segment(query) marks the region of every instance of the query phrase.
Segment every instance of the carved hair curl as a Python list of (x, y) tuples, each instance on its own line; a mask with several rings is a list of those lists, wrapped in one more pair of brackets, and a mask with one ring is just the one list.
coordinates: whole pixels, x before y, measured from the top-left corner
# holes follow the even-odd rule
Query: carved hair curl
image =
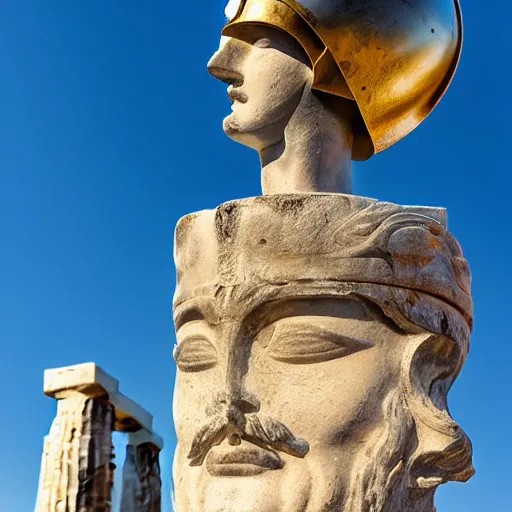
[[(375, 432), (363, 457), (367, 463), (359, 462), (352, 475), (353, 479), (346, 505), (350, 511), (388, 512), (399, 510), (432, 510), (433, 493), (438, 486), (449, 481), (467, 481), (474, 473), (472, 462), (472, 446), (468, 437), (450, 415), (447, 403), (447, 395), (465, 360), (469, 345), (469, 328), (457, 311), (434, 298), (422, 294), (418, 296), (414, 311), (428, 311), (421, 318), (413, 315), (404, 300), (377, 301), (364, 292), (364, 298), (371, 301), (402, 330), (412, 335), (401, 364), (400, 388), (391, 391), (384, 401), (382, 415), (386, 419), (384, 428)], [(439, 318), (445, 319), (441, 328)]]

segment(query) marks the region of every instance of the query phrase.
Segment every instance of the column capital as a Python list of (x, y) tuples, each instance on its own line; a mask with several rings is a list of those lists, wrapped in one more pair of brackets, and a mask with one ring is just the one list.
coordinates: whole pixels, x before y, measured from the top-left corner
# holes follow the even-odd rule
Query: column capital
[(44, 393), (48, 396), (60, 400), (68, 398), (78, 393), (93, 398), (108, 397), (108, 401), (115, 407), (116, 420), (115, 431), (132, 432), (142, 429), (152, 432), (153, 416), (138, 404), (119, 391), (119, 381), (107, 373), (94, 363), (85, 363), (76, 365), (44, 370)]

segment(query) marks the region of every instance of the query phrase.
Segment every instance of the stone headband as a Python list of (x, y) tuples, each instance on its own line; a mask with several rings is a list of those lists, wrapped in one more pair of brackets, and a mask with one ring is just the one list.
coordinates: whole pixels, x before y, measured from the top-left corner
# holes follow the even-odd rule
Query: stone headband
[(174, 299), (175, 312), (185, 301), (193, 298), (218, 296), (221, 290), (229, 289), (231, 295), (251, 296), (251, 290), (267, 288), (272, 299), (288, 296), (361, 296), (377, 304), (399, 325), (410, 331), (418, 327), (450, 337), (467, 347), (472, 323), (471, 275), (458, 243), (447, 230), (445, 210), (437, 208), (405, 207), (350, 195), (296, 194), (258, 197), (225, 203), (217, 208), (186, 216), (177, 225), (175, 236), (175, 258), (177, 269), (177, 287)]

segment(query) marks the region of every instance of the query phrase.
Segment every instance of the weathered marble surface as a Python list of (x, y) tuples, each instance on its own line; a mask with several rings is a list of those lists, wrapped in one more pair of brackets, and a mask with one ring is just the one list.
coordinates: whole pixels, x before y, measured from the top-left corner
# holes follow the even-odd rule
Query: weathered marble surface
[(446, 215), (443, 209), (400, 206), (348, 195), (308, 194), (266, 196), (229, 202), (216, 209), (186, 216), (177, 225), (175, 240), (177, 276), (174, 311), (178, 343), (174, 353), (178, 369), (173, 408), (178, 440), (174, 463), (175, 507), (178, 512), (268, 512), (273, 511), (432, 512), (435, 489), (449, 480), (466, 481), (473, 473), (470, 441), (448, 413), (447, 395), (467, 356), (472, 319), (469, 268), (455, 239), (446, 231)]

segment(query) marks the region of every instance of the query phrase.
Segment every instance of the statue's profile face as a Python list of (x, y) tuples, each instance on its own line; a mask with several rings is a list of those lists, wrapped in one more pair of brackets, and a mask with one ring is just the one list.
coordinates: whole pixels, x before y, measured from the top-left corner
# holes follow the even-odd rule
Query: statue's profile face
[(276, 143), (283, 139), (284, 130), (301, 99), (305, 87), (310, 87), (313, 79), (313, 73), (308, 63), (308, 59), (300, 46), (291, 36), (274, 28), (253, 26), (247, 27), (244, 40), (222, 37), (219, 49), (212, 57), (207, 67), (213, 76), (229, 84), (228, 95), (232, 103), (232, 113), (225, 118), (223, 125), (225, 133), (236, 141), (259, 151)]
[(178, 345), (174, 355), (179, 369), (175, 388), (174, 413), (178, 442), (174, 466), (174, 476), (177, 510), (181, 512), (252, 512), (344, 510), (354, 512), (360, 509), (338, 508), (346, 505), (353, 472), (359, 469), (356, 464), (393, 418), (387, 416), (385, 402), (399, 386), (401, 361), (410, 336), (399, 332), (380, 312), (357, 300), (317, 298), (291, 299), (249, 308), (243, 301), (225, 298), (222, 312), (218, 310), (218, 297), (190, 299), (177, 308), (176, 322)]

